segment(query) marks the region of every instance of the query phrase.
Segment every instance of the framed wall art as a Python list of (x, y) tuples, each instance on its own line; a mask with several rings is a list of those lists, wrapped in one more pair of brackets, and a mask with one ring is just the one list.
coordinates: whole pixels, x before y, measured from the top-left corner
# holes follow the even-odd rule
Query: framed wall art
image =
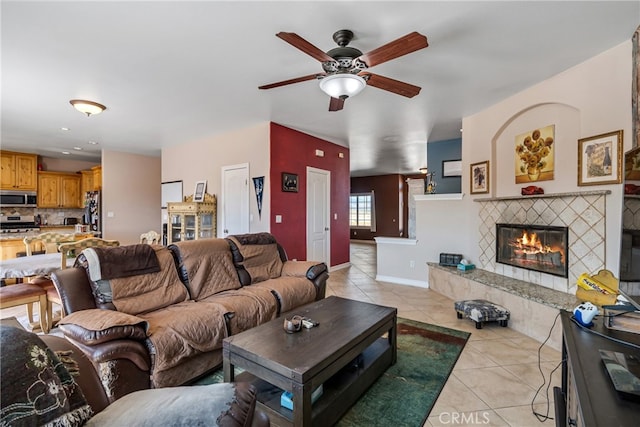
[(640, 180), (640, 145), (628, 151), (625, 155), (625, 180), (634, 181)]
[(287, 192), (298, 192), (298, 175), (292, 173), (282, 172), (282, 191)]
[(206, 190), (206, 186), (207, 182), (206, 180), (204, 181), (197, 181), (195, 187), (193, 199), (194, 202), (203, 202)]
[(534, 182), (554, 179), (554, 162), (555, 152), (554, 147), (555, 129), (555, 125), (548, 125), (517, 136), (515, 138), (515, 183), (517, 184)]
[(442, 177), (458, 177), (462, 175), (462, 164), (461, 160), (442, 160)]
[(470, 194), (481, 194), (489, 192), (489, 160), (481, 162), (475, 163), (470, 165)]
[(623, 130), (611, 132), (578, 140), (578, 186), (612, 184), (622, 183), (622, 154)]

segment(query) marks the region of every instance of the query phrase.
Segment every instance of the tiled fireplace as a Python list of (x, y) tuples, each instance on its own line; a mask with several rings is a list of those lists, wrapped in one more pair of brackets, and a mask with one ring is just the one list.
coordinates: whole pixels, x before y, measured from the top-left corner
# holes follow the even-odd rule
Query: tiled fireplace
[[(509, 277), (526, 281), (567, 293), (574, 294), (578, 276), (585, 272), (593, 273), (605, 267), (605, 212), (607, 191), (588, 191), (590, 192), (568, 193), (541, 196), (476, 199), (480, 204), (480, 221), (479, 240), (480, 256), (477, 263), (479, 268)], [(532, 270), (519, 266), (500, 263), (496, 261), (497, 233), (496, 228), (497, 223), (516, 224), (525, 224), (558, 227), (566, 227), (568, 231), (568, 244), (565, 260), (567, 261), (566, 274), (558, 274)]]

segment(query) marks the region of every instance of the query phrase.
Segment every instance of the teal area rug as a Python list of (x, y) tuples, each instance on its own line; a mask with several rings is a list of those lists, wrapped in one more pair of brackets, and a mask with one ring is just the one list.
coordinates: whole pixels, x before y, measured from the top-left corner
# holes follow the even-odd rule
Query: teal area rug
[[(419, 427), (423, 425), (444, 386), (470, 335), (469, 333), (411, 320), (398, 318), (397, 323), (397, 362), (386, 371), (344, 415), (336, 426), (343, 427), (355, 427), (394, 426)], [(223, 381), (223, 376), (220, 370), (196, 382), (196, 384), (209, 384)]]

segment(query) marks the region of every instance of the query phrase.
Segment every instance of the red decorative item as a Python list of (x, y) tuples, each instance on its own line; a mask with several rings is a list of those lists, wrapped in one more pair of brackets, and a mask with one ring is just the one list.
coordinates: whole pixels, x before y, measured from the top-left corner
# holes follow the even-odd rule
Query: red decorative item
[(624, 194), (631, 195), (640, 195), (640, 186), (632, 184), (625, 184), (624, 187)]
[(535, 186), (526, 186), (528, 187), (523, 187), (521, 190), (521, 195), (525, 196), (530, 195), (535, 195), (544, 194), (544, 190), (542, 188)]

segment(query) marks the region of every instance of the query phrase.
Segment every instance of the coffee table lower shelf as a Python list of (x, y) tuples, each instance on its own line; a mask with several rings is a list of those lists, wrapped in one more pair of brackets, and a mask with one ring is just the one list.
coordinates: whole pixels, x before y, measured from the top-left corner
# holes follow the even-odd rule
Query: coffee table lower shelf
[[(393, 350), (387, 338), (379, 338), (362, 353), (363, 358), (359, 366), (347, 365), (323, 384), (323, 395), (313, 404), (312, 417), (312, 425), (317, 426), (327, 426), (335, 424), (363, 394), (393, 363)], [(269, 415), (272, 426), (293, 426), (293, 411), (281, 406), (280, 401), (283, 390), (246, 371), (235, 376), (235, 382), (251, 382), (258, 391), (258, 407)]]

